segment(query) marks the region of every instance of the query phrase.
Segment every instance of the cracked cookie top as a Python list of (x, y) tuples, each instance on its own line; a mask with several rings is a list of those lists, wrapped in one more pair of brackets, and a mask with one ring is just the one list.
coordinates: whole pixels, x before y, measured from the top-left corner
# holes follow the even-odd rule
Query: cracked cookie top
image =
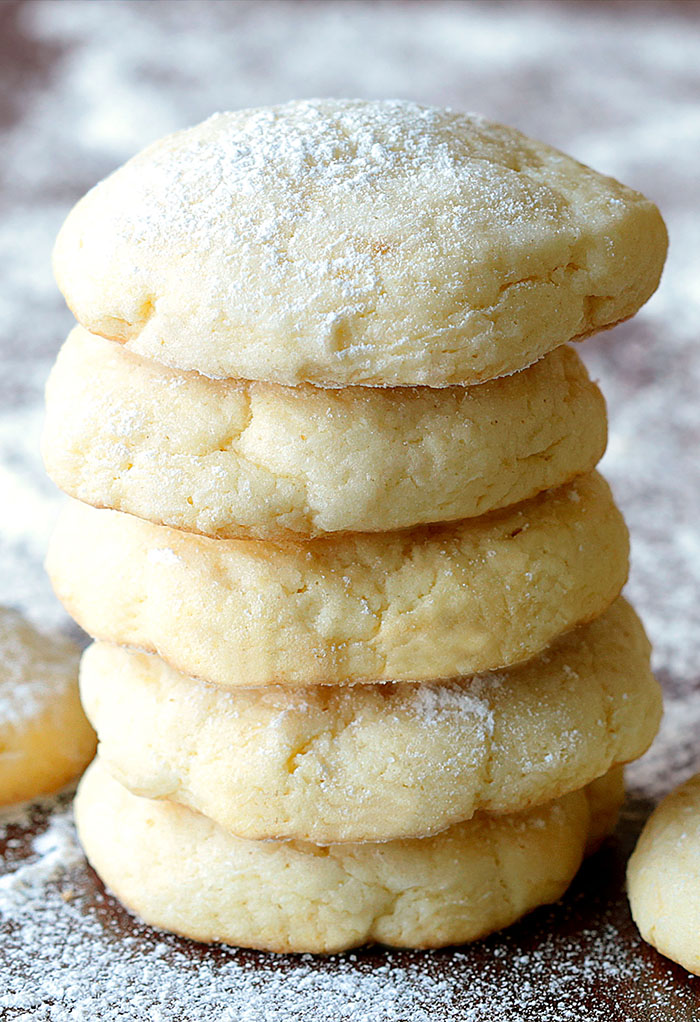
[(136, 795), (173, 800), (201, 812), (231, 833), (250, 839), (297, 839), (323, 844), (353, 841), (383, 841), (434, 834), (479, 812), (510, 814), (579, 789), (613, 767), (642, 755), (658, 731), (662, 695), (649, 667), (650, 645), (632, 608), (620, 598), (602, 616), (565, 634), (537, 658), (506, 670), (434, 683), (387, 683), (378, 685), (242, 688), (230, 690), (194, 680), (172, 669), (159, 657), (100, 642), (85, 652), (81, 666), (81, 697), (99, 736), (101, 758), (113, 775)]
[(70, 214), (59, 235), (54, 256), (57, 281), (80, 322), (94, 332), (123, 342), (133, 351), (172, 366), (219, 378), (236, 377), (295, 385), (304, 381), (322, 386), (472, 384), (517, 371), (569, 339), (583, 337), (633, 315), (658, 285), (666, 249), (666, 230), (657, 208), (640, 194), (511, 129), (471, 115), (399, 101), (316, 100), (222, 114), (156, 142), (88, 193)]
[(63, 347), (47, 387), (47, 410), (42, 447), (48, 473), (67, 493), (90, 504), (128, 512), (153, 522), (219, 538), (252, 537), (269, 540), (312, 537), (343, 532), (377, 532), (475, 516), (512, 504), (593, 469), (607, 443), (605, 401), (572, 348), (565, 345), (522, 372), (472, 388), (348, 388), (329, 390), (233, 380), (215, 380), (165, 367), (76, 327)]
[(600, 615), (618, 595), (628, 576), (628, 533), (605, 480), (595, 472), (515, 506), (472, 519), (396, 532), (321, 537), (312, 543), (214, 539), (143, 521), (132, 515), (70, 501), (59, 520), (50, 545), (46, 566), (57, 594), (75, 620), (92, 636), (158, 653), (177, 670), (226, 687), (342, 685), (371, 681), (424, 681), (488, 671), (526, 661), (571, 627)]

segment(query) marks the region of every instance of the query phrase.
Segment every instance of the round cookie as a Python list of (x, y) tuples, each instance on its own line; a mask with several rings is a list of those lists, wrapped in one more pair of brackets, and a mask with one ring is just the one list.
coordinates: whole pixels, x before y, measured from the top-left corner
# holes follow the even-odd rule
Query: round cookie
[(16, 611), (0, 606), (0, 806), (15, 803), (57, 790), (81, 772), (94, 755), (96, 743), (95, 735), (81, 708), (78, 690), (79, 649), (66, 639), (46, 636), (38, 632)]
[(574, 352), (564, 346), (520, 374), (472, 388), (349, 388), (334, 390), (237, 381), (214, 381), (193, 373), (182, 373), (132, 355), (121, 346), (76, 328), (63, 346), (47, 386), (47, 413), (42, 445), (47, 470), (57, 484), (74, 497), (94, 505), (129, 512), (151, 521), (219, 538), (309, 536), (342, 531), (387, 531), (426, 523), (472, 517), (527, 498), (594, 468), (607, 443), (604, 399)]
[(72, 210), (57, 239), (53, 262), (58, 283), (81, 325), (125, 344), (134, 352), (178, 368), (221, 378), (244, 378), (290, 384), (397, 386), (471, 384), (520, 370), (565, 341), (589, 335), (633, 315), (657, 287), (667, 247), (666, 230), (657, 208), (640, 194), (513, 129), (458, 112), (405, 102), (324, 99), (222, 114), (154, 143), (93, 189)]
[[(473, 940), (508, 925), (538, 905), (556, 901), (565, 891), (582, 861), (589, 833), (599, 831), (585, 789), (529, 812), (501, 818), (477, 817), (431, 838), (321, 847), (297, 842), (255, 842), (233, 837), (203, 816), (174, 803), (138, 798), (114, 781), (98, 759), (83, 778), (74, 805), (79, 834), (88, 859), (110, 890), (129, 908), (148, 923), (202, 941), (214, 941), (280, 952), (332, 953), (373, 941), (404, 947), (434, 947)], [(603, 792), (604, 800), (617, 797), (618, 787)]]
[(529, 659), (565, 630), (599, 615), (617, 597), (628, 575), (627, 529), (604, 480), (594, 473), (514, 507), (462, 522), (396, 533), (335, 536), (304, 544), (210, 539), (159, 526), (119, 512), (95, 509), (74, 501), (65, 508), (50, 544), (47, 567), (58, 595), (73, 617), (93, 636), (155, 652), (184, 673), (226, 686), (341, 684), (363, 681), (421, 680), (454, 677), (498, 668)]
[(542, 656), (505, 672), (434, 684), (405, 683), (293, 689), (273, 687), (227, 691), (176, 673), (157, 657), (99, 643), (86, 650), (81, 666), (81, 694), (86, 711), (99, 735), (101, 762), (134, 794), (177, 801), (203, 813), (231, 833), (251, 839), (292, 838), (322, 844), (422, 837), (472, 817), (476, 811), (511, 814), (579, 789), (614, 766), (639, 757), (653, 741), (661, 715), (661, 693), (649, 667), (649, 644), (633, 609), (620, 599), (601, 617), (562, 638)]
[(643, 938), (664, 955), (696, 975), (700, 975), (700, 773), (687, 781), (663, 800), (647, 822), (628, 864), (627, 877), (628, 892), (632, 914)]

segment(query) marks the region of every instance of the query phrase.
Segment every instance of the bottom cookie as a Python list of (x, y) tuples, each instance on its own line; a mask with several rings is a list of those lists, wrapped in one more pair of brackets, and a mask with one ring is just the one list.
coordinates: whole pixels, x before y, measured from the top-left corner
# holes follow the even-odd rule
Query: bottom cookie
[(643, 937), (661, 953), (696, 975), (700, 975), (700, 773), (666, 797), (648, 820), (628, 865), (627, 882), (632, 915)]
[(150, 924), (202, 941), (213, 941), (278, 952), (333, 953), (373, 941), (399, 947), (429, 948), (471, 941), (510, 924), (539, 905), (556, 901), (568, 887), (591, 840), (594, 846), (611, 827), (623, 794), (620, 769), (583, 789), (528, 812), (504, 817), (478, 816), (430, 838), (373, 843), (319, 846), (298, 842), (252, 841), (233, 837), (205, 817), (177, 804), (135, 797), (113, 779), (97, 759), (83, 778), (74, 804), (78, 831), (89, 861), (107, 885), (126, 906)]

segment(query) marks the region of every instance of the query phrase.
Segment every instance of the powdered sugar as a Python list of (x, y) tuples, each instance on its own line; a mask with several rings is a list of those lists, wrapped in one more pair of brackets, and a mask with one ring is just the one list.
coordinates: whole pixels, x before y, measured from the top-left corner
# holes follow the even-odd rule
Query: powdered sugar
[[(103, 897), (91, 873), (85, 871), (63, 798), (46, 831), (33, 841), (28, 865), (22, 865), (0, 883), (0, 913), (9, 927), (4, 945), (8, 965), (0, 992), (0, 1009), (40, 1022), (141, 1022), (145, 1019), (196, 1022), (211, 1018), (241, 1022), (303, 1022), (321, 1010), (325, 1022), (454, 1022), (516, 1022), (521, 1019), (556, 1022), (586, 1018), (588, 1022), (637, 1022), (635, 1002), (629, 993), (643, 983), (648, 967), (639, 938), (632, 938), (633, 955), (624, 950), (619, 938), (623, 920), (618, 911), (591, 897), (585, 876), (563, 907), (538, 912), (536, 944), (530, 943), (525, 925), (491, 939), (480, 949), (431, 953), (365, 951), (328, 959), (277, 957), (222, 948), (195, 948), (179, 938), (150, 931)], [(679, 1007), (692, 1004), (692, 992), (675, 988), (659, 969), (656, 992), (659, 1008), (673, 998)], [(592, 926), (570, 932), (569, 913), (577, 913), (587, 904)], [(617, 869), (609, 854), (604, 868)]]
[(664, 715), (658, 737), (647, 754), (640, 760), (627, 768), (627, 785), (631, 792), (639, 796), (658, 800), (679, 784), (700, 769), (700, 762), (698, 758), (698, 736), (700, 732), (700, 689), (696, 688), (681, 697), (667, 691), (664, 707)]
[[(7, 919), (20, 918), (29, 903), (30, 911), (36, 898), (43, 899), (48, 885), (63, 878), (67, 871), (84, 863), (84, 857), (76, 835), (71, 810), (58, 810), (50, 817), (47, 829), (36, 836), (31, 844), (31, 857), (15, 869), (0, 876), (0, 913)], [(0, 828), (4, 821), (0, 814)]]
[(437, 685), (427, 684), (413, 686), (410, 690), (409, 709), (418, 715), (425, 722), (429, 724), (456, 715), (479, 721), (483, 730), (484, 737), (493, 735), (494, 726), (493, 715), (487, 702), (478, 697), (476, 687), (446, 683)]
[(154, 547), (149, 549), (146, 556), (148, 561), (153, 564), (172, 565), (179, 563), (181, 559), (172, 548), (166, 547)]
[[(464, 170), (464, 154), (479, 143), (484, 149), (470, 169), (470, 185), (483, 193), (484, 207), (505, 201), (505, 209), (499, 209), (513, 224), (531, 217), (530, 203), (508, 193), (503, 177), (503, 159), (482, 117), (469, 116), (473, 137), (466, 141), (451, 130), (448, 112), (399, 100), (388, 100), (371, 106), (352, 100), (310, 100), (277, 108), (230, 114), (216, 114), (173, 145), (153, 149), (147, 162), (138, 159), (125, 170), (134, 178), (135, 197), (144, 208), (122, 210), (118, 222), (133, 240), (144, 245), (194, 239), (201, 251), (220, 244), (221, 231), (230, 230), (223, 221), (233, 204), (245, 196), (251, 201), (251, 215), (235, 221), (235, 242), (267, 246), (269, 263), (286, 263), (290, 257), (285, 243), (300, 219), (325, 215), (323, 206), (315, 210), (308, 200), (308, 189), (317, 187), (328, 203), (377, 199), (377, 182), (388, 173), (403, 172), (419, 187), (435, 192), (455, 187)], [(380, 284), (369, 255), (362, 261), (360, 250), (303, 262), (303, 273), (310, 279), (332, 272), (344, 281), (346, 298), (351, 301), (358, 287), (356, 272), (366, 270), (365, 288), (373, 290)], [(285, 247), (276, 248), (279, 238)]]
[[(508, 285), (529, 274), (528, 252), (546, 249), (548, 260), (566, 257), (551, 241), (558, 237), (571, 248), (581, 233), (574, 209), (580, 199), (564, 159), (545, 154), (536, 144), (481, 118), (400, 100), (367, 101), (322, 99), (216, 115), (177, 136), (155, 144), (96, 187), (68, 220), (58, 239), (56, 261), (67, 298), (87, 325), (95, 321), (79, 312), (94, 280), (112, 281), (100, 300), (104, 315), (123, 324), (133, 350), (153, 358), (152, 341), (161, 362), (218, 376), (242, 376), (290, 383), (428, 380), (422, 354), (411, 350), (426, 330), (444, 334), (443, 347), (470, 310), (496, 301), (505, 272), (493, 273), (488, 237), (523, 250), (504, 256)], [(193, 337), (215, 335), (198, 353), (178, 351), (174, 322)], [(391, 323), (383, 325), (380, 345), (367, 325), (375, 313), (386, 318), (388, 307)], [(469, 255), (474, 266), (464, 281), (456, 266)], [(444, 308), (445, 325), (438, 310), (426, 327), (426, 309)], [(395, 294), (417, 294), (418, 301), (401, 300), (395, 308)], [(215, 339), (224, 324), (227, 340), (221, 349)], [(193, 278), (198, 280), (194, 308), (189, 296)], [(455, 371), (429, 369), (439, 380)], [(272, 362), (267, 349), (270, 342), (277, 347)], [(249, 344), (263, 351), (246, 355)], [(381, 362), (372, 369), (372, 351)]]

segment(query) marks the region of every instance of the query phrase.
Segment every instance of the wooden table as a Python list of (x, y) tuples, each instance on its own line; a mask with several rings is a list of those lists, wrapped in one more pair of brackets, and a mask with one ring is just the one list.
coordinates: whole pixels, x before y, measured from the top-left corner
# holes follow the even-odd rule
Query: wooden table
[[(566, 1022), (662, 1022), (693, 1022), (700, 1017), (700, 979), (692, 978), (642, 942), (631, 919), (624, 890), (625, 863), (650, 805), (638, 800), (628, 802), (617, 835), (585, 864), (563, 902), (537, 911), (509, 930), (467, 947), (434, 952), (409, 952), (372, 948), (330, 958), (278, 956), (204, 945), (156, 932), (133, 919), (104, 889), (96, 874), (82, 862), (42, 885), (42, 905), (16, 909), (34, 914), (35, 928), (5, 922), (1, 955), (6, 1019), (25, 1018), (10, 1007), (16, 996), (23, 1010), (34, 1008), (32, 1019), (68, 1020), (75, 1004), (87, 1012), (85, 1019), (172, 1019), (181, 1022), (202, 1022), (209, 1019), (310, 1020), (317, 1017), (327, 1022), (452, 1022)], [(31, 826), (10, 825), (0, 846), (9, 870), (31, 861), (31, 839), (45, 827), (48, 805), (34, 812)], [(28, 903), (36, 899), (30, 880)], [(20, 939), (28, 933), (36, 938), (31, 943)]]

